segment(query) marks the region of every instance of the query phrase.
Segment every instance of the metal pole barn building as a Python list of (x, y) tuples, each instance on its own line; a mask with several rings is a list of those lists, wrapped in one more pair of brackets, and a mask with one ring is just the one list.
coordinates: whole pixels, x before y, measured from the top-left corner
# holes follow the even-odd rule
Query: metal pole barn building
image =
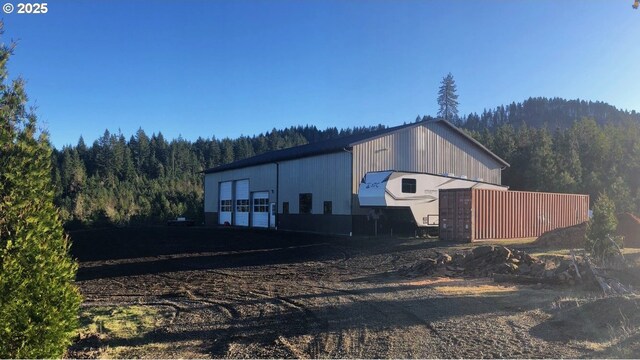
[(453, 176), (497, 185), (501, 185), (501, 170), (510, 165), (446, 120), (421, 122), (274, 151), (206, 170), (205, 175), (205, 223), (210, 226), (225, 225), (351, 235), (365, 233), (370, 229), (371, 219), (368, 215), (368, 209), (361, 208), (358, 199), (358, 186), (367, 172), (390, 170), (411, 173), (422, 173)]

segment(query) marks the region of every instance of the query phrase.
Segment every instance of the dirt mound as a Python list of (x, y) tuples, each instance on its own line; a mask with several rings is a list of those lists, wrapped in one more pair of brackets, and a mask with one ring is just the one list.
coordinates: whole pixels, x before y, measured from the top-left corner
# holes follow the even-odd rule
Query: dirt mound
[[(570, 260), (562, 260), (558, 262), (551, 260), (544, 261), (531, 256), (524, 251), (507, 248), (503, 246), (484, 245), (476, 247), (472, 251), (465, 253), (456, 253), (452, 255), (441, 252), (437, 252), (428, 258), (420, 260), (407, 267), (399, 269), (400, 274), (407, 277), (427, 276), (434, 275), (450, 276), (497, 277), (501, 274), (523, 276), (531, 279), (535, 283), (542, 282), (558, 284), (574, 284), (576, 277), (575, 269)], [(579, 263), (578, 267), (584, 272), (586, 265)]]
[[(583, 223), (569, 227), (552, 230), (543, 234), (535, 240), (533, 244), (540, 247), (565, 249), (576, 248), (583, 248), (584, 245), (587, 223)], [(640, 218), (630, 213), (622, 213), (617, 215), (618, 223), (617, 234), (625, 237), (624, 243), (625, 247), (640, 247)]]
[(576, 248), (583, 248), (584, 246), (587, 223), (585, 222), (580, 224), (568, 227), (557, 229), (543, 233), (542, 235), (535, 240), (533, 244), (537, 246), (551, 248), (563, 248), (567, 249)]
[(640, 247), (640, 218), (637, 217), (630, 213), (623, 213), (617, 215), (618, 223), (617, 230), (617, 234), (624, 237), (624, 243), (625, 247)]

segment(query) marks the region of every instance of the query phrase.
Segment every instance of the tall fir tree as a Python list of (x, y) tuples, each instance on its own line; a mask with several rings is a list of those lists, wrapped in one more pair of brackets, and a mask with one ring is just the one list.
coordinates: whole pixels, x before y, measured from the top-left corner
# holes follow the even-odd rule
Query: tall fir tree
[(1, 44), (0, 49), (0, 358), (61, 358), (75, 333), (78, 323), (77, 318), (81, 297), (74, 283), (77, 266), (69, 256), (69, 241), (63, 230), (58, 210), (54, 205), (54, 194), (51, 178), (51, 149), (46, 134), (36, 135), (36, 118), (25, 106), (27, 99), (22, 80), (8, 81), (6, 65), (14, 47)]
[(444, 77), (439, 88), (437, 101), (439, 106), (438, 116), (450, 121), (454, 121), (458, 119), (458, 98), (456, 85), (452, 74), (448, 72), (448, 75)]

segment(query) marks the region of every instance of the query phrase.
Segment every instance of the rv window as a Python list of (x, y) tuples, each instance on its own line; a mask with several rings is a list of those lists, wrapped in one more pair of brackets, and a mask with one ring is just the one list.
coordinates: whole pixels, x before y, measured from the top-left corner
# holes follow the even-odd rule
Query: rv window
[(332, 201), (324, 201), (324, 214), (332, 214)]
[(299, 194), (299, 213), (302, 214), (311, 214), (312, 210), (312, 194), (310, 193), (303, 193)]
[(285, 214), (289, 214), (289, 202), (283, 202), (282, 206), (283, 210), (282, 213)]
[(405, 193), (416, 193), (416, 179), (404, 179), (403, 177), (402, 182), (402, 192)]

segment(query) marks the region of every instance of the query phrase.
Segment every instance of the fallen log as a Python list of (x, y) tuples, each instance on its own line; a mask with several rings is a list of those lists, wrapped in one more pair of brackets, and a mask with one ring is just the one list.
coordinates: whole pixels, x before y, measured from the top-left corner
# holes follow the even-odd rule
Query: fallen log
[(633, 294), (634, 292), (632, 287), (623, 285), (619, 280), (613, 277), (600, 273), (596, 267), (592, 264), (588, 256), (585, 256), (585, 260), (588, 266), (594, 277), (600, 286), (605, 295), (620, 295)]
[(610, 295), (614, 293), (613, 289), (606, 282), (595, 268), (587, 255), (586, 257), (585, 255), (584, 259), (591, 273), (605, 295)]

